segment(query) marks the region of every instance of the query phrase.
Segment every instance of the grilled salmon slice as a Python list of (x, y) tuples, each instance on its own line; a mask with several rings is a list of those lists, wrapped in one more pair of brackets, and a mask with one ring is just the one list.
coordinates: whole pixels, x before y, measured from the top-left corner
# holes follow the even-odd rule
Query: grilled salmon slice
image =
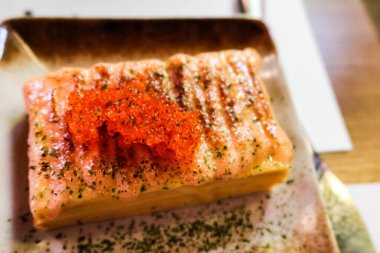
[(46, 229), (80, 222), (87, 222), (193, 205), (269, 189), (286, 178), (292, 156), (292, 144), (275, 119), (267, 92), (259, 76), (260, 58), (255, 49), (247, 49), (205, 53), (194, 56), (182, 54), (172, 56), (167, 61), (151, 60), (110, 64), (100, 63), (88, 69), (66, 69), (28, 81), (23, 88), (30, 123), (29, 138), (29, 162), (30, 206), (36, 228)]

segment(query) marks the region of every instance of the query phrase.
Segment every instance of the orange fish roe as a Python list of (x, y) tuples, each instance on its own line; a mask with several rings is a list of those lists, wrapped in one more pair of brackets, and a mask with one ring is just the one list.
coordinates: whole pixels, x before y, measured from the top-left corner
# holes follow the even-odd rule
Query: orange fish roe
[(176, 159), (181, 160), (191, 157), (198, 143), (200, 132), (197, 126), (197, 119), (200, 114), (196, 111), (186, 111), (178, 105), (165, 97), (154, 91), (147, 91), (137, 84), (131, 84), (120, 89), (103, 87), (99, 89), (90, 90), (72, 91), (69, 96), (69, 108), (66, 118), (68, 124), (68, 128), (72, 135), (76, 145), (90, 145), (99, 141), (102, 136), (99, 131), (99, 128), (105, 125), (107, 130), (105, 135), (114, 136), (118, 141), (119, 146), (123, 148), (127, 148), (136, 143), (144, 144), (150, 147), (155, 155), (166, 158), (170, 158), (174, 156)]

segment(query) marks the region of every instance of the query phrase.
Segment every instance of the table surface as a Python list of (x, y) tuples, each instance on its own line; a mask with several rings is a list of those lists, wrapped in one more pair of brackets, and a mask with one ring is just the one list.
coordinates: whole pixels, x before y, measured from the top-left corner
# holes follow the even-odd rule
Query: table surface
[[(329, 164), (331, 168), (341, 180), (347, 183), (380, 182), (380, 49), (379, 36), (361, 0), (305, 0), (306, 8), (314, 35), (326, 67), (350, 134), (354, 145), (353, 151), (345, 153), (332, 153), (322, 155), (323, 159)], [(323, 103), (323, 97), (320, 102)]]

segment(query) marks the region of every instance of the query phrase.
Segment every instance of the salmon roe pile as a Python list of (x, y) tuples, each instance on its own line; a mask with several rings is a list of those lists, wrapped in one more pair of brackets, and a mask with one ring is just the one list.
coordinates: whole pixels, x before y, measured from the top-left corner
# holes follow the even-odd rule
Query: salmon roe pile
[[(118, 144), (121, 148), (127, 148), (136, 143), (144, 144), (150, 147), (155, 155), (166, 158), (174, 157), (179, 160), (191, 157), (198, 142), (200, 131), (197, 127), (197, 119), (200, 114), (196, 111), (186, 111), (178, 105), (157, 92), (153, 91), (147, 91), (145, 87), (141, 87), (137, 84), (132, 84), (120, 89), (103, 87), (91, 90), (72, 91), (69, 96), (69, 109), (66, 118), (69, 131), (72, 135), (76, 145), (91, 145), (98, 142), (107, 135), (117, 138)], [(106, 126), (106, 131), (99, 131), (102, 126)]]

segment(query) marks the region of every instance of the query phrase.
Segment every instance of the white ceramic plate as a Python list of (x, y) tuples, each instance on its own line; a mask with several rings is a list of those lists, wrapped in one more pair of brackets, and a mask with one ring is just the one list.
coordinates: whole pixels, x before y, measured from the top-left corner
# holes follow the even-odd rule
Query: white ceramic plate
[[(0, 187), (0, 252), (190, 252), (337, 252), (337, 246), (319, 193), (316, 174), (312, 161), (312, 150), (297, 120), (276, 56), (275, 50), (267, 29), (261, 22), (241, 19), (139, 20), (75, 20), (53, 19), (21, 19), (4, 22), (7, 27), (0, 30), (0, 113), (0, 158), (1, 162)], [(147, 58), (165, 58), (173, 53), (193, 53), (243, 47), (255, 47), (263, 57), (262, 76), (272, 97), (276, 117), (295, 145), (295, 155), (288, 180), (270, 192), (257, 193), (206, 205), (136, 217), (77, 226), (43, 232), (32, 228), (28, 205), (27, 174), (27, 122), (22, 95), (22, 86), (25, 79), (65, 66), (89, 66), (99, 61), (133, 60)]]

